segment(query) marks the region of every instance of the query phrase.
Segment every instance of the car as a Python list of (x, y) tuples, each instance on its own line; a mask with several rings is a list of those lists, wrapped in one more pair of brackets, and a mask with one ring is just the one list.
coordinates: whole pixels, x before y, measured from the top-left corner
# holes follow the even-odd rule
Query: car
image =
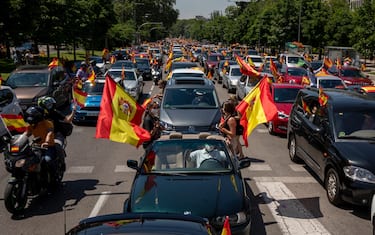
[(241, 100), (245, 98), (248, 94), (256, 85), (260, 80), (258, 77), (254, 76), (250, 76), (242, 75), (237, 84), (236, 92), (236, 96), (238, 100)]
[(0, 88), (0, 115), (3, 114), (21, 115), (23, 114), (23, 110), (22, 110), (15, 92), (14, 91), (11, 87), (2, 85)]
[[(138, 76), (137, 74), (137, 70), (135, 69), (121, 69), (119, 68), (117, 69), (112, 68), (108, 70), (106, 74), (108, 74), (125, 89), (125, 91), (137, 101), (138, 101), (141, 96), (143, 95), (144, 81), (142, 75)], [(123, 75), (124, 73), (124, 77), (123, 79)]]
[(229, 94), (230, 93), (235, 93), (239, 79), (241, 78), (242, 74), (240, 70), (240, 66), (237, 64), (235, 65), (229, 65), (229, 67), (227, 71), (223, 74), (222, 78), (223, 78), (222, 82), (222, 86), (223, 88), (227, 88)]
[(285, 66), (285, 63), (280, 70), (281, 75), (283, 84), (284, 83), (291, 83), (302, 84), (302, 81), (304, 76), (309, 77), (308, 71), (305, 68), (301, 67), (293, 67)]
[(134, 62), (130, 60), (118, 60), (110, 66), (110, 68), (115, 69), (120, 69), (118, 68), (123, 69), (121, 68), (128, 69), (136, 69), (136, 66)]
[(184, 133), (217, 132), (216, 125), (220, 120), (221, 116), (220, 107), (221, 104), (214, 84), (211, 80), (205, 78), (183, 77), (179, 77), (177, 78), (168, 80), (166, 87), (164, 89), (163, 98), (160, 107), (160, 123), (164, 128), (165, 133), (176, 131)]
[[(215, 67), (213, 78), (219, 82), (217, 83), (222, 83), (222, 78), (224, 73), (225, 72), (223, 71), (228, 69), (229, 65), (234, 65), (238, 64), (237, 61), (233, 60), (229, 60), (225, 59), (226, 60), (222, 60), (219, 62), (217, 67)], [(227, 68), (223, 68), (226, 66)]]
[(220, 61), (225, 59), (223, 55), (220, 53), (209, 53), (207, 56), (206, 60), (204, 62), (204, 68), (207, 75), (210, 71), (213, 76), (215, 68), (215, 66), (216, 68), (219, 62)]
[(46, 65), (24, 65), (26, 66), (21, 66), (14, 70), (9, 76), (4, 85), (10, 86), (15, 92), (23, 112), (29, 107), (37, 104), (38, 97), (47, 96), (52, 96), (56, 101), (56, 107), (60, 108), (65, 105), (69, 106), (72, 99), (72, 94), (71, 92), (72, 88), (71, 83), (63, 67), (59, 66), (51, 69)]
[(306, 64), (306, 61), (305, 61), (303, 56), (299, 55), (286, 53), (287, 54), (280, 54), (279, 57), (279, 61), (283, 64), (284, 64), (288, 67), (299, 67), (304, 64)]
[(332, 67), (328, 69), (328, 72), (333, 75), (337, 76), (344, 80), (344, 81), (347, 85), (348, 86), (358, 85), (363, 86), (370, 86), (374, 84), (370, 78), (369, 80), (369, 76), (364, 75), (358, 67), (352, 66), (346, 65), (348, 66), (342, 66), (339, 70), (336, 65), (333, 65)]
[(198, 68), (191, 68), (187, 69), (175, 69), (171, 71), (167, 78), (168, 79), (173, 79), (177, 77), (194, 77), (205, 78), (206, 76), (202, 69)]
[(304, 86), (299, 84), (277, 83), (271, 83), (270, 86), (272, 100), (275, 104), (277, 108), (278, 114), (275, 118), (267, 123), (268, 128), (268, 132), (272, 135), (277, 134), (282, 135), (286, 135), (288, 122), (289, 117), (291, 109), (295, 101), (297, 94), (300, 89), (304, 88)]
[(317, 76), (316, 79), (316, 85), (312, 85), (315, 86), (318, 88), (334, 88), (343, 89), (347, 89), (347, 87), (344, 81), (340, 78), (336, 76), (330, 75), (326, 75), (328, 76)]
[(370, 212), (372, 228), (373, 228), (372, 231), (373, 229), (373, 234), (375, 234), (375, 193), (372, 198), (372, 200)]
[(152, 80), (151, 67), (150, 62), (148, 58), (136, 57), (135, 59), (136, 63), (135, 63), (137, 70), (138, 71), (141, 76), (142, 74), (143, 80)]
[(91, 234), (149, 234), (157, 235), (174, 234), (180, 234), (215, 235), (214, 231), (206, 219), (198, 216), (164, 213), (121, 213), (117, 214), (108, 214), (87, 218), (80, 221), (79, 224), (70, 229), (65, 235)]
[(100, 56), (90, 56), (89, 59), (90, 63), (91, 61), (95, 61), (96, 65), (100, 70), (100, 71), (104, 73), (110, 66), (111, 68), (111, 66), (109, 62), (110, 61), (108, 61), (104, 63), (103, 58)]
[(245, 61), (247, 62), (251, 60), (253, 64), (255, 69), (257, 70), (261, 67), (264, 62), (262, 57), (259, 55), (249, 55), (245, 56)]
[(87, 81), (83, 84), (82, 89), (83, 92), (87, 93), (87, 97), (85, 103), (83, 107), (77, 107), (77, 108), (73, 116), (73, 123), (77, 125), (82, 123), (89, 124), (96, 124), (99, 114), (101, 101), (104, 87), (105, 83), (105, 77), (97, 77), (94, 83)]
[(375, 121), (369, 122), (371, 117), (375, 119), (375, 100), (353, 91), (340, 89), (325, 89), (321, 92), (315, 88), (300, 89), (289, 117), (287, 138), (290, 160), (297, 162), (302, 160), (311, 170), (323, 184), (326, 190), (328, 201), (334, 205), (339, 205), (345, 202), (356, 205), (369, 206), (375, 190), (375, 159), (371, 156), (375, 149), (373, 142), (375, 135), (374, 125)]
[[(190, 214), (207, 218), (217, 233), (221, 232), (226, 215), (230, 218), (231, 234), (249, 234), (251, 221), (250, 209), (250, 199), (246, 192), (244, 179), (240, 170), (250, 166), (250, 158), (244, 158), (240, 160), (233, 155), (223, 136), (206, 133), (190, 134), (172, 133), (154, 141), (146, 150), (139, 161), (135, 160), (127, 160), (127, 167), (137, 170), (127, 199), (124, 204), (124, 213), (160, 212), (186, 214)], [(197, 153), (204, 154), (197, 157)]]
[(194, 68), (201, 68), (201, 67), (198, 63), (194, 62), (184, 61), (173, 61), (170, 67), (169, 73), (170, 72), (176, 69), (181, 69), (185, 68), (183, 69)]

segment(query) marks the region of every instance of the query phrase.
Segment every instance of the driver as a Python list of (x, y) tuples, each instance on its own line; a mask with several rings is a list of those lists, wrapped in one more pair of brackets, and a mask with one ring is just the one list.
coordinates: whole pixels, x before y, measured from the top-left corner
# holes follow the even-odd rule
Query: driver
[(188, 161), (195, 161), (196, 163), (196, 167), (199, 168), (202, 162), (207, 159), (214, 158), (220, 161), (221, 162), (225, 162), (226, 160), (226, 156), (224, 152), (225, 151), (220, 151), (213, 146), (208, 144), (205, 144), (204, 148), (196, 150), (190, 153), (190, 155), (188, 159)]

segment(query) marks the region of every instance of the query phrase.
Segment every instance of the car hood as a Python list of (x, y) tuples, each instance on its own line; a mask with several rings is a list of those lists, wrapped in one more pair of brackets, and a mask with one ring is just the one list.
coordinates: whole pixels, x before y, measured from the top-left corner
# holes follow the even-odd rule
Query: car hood
[(214, 218), (215, 216), (230, 215), (240, 211), (244, 210), (244, 196), (241, 179), (233, 174), (208, 174), (206, 175), (189, 175), (185, 176), (157, 175), (152, 175), (148, 176), (142, 175), (137, 178), (131, 193), (130, 204), (132, 212), (160, 212), (181, 213), (197, 215), (207, 218)]
[[(187, 126), (191, 125), (196, 126), (207, 126), (218, 121), (218, 117), (220, 117), (220, 109), (199, 109), (198, 110), (192, 109), (165, 109), (161, 110), (160, 115), (160, 120), (167, 123), (172, 124), (175, 126)], [(197, 118), (197, 112), (199, 112), (199, 118)]]
[(373, 141), (352, 141), (342, 140), (344, 141), (336, 142), (334, 145), (336, 149), (340, 154), (342, 156), (353, 165), (359, 166), (369, 170), (373, 173), (375, 174), (375, 157), (374, 159), (373, 154), (375, 151), (375, 142)]
[(88, 95), (86, 99), (85, 106), (86, 107), (100, 107), (101, 99), (102, 99), (102, 95)]
[(23, 100), (30, 100), (36, 97), (39, 97), (47, 94), (48, 92), (48, 87), (18, 87), (14, 89), (14, 93), (15, 92), (18, 99), (22, 101)]
[(294, 105), (291, 103), (275, 103), (278, 111), (284, 112), (285, 114), (289, 115), (292, 107)]
[(124, 80), (123, 83), (124, 87), (128, 89), (131, 89), (137, 87), (137, 81), (133, 80)]

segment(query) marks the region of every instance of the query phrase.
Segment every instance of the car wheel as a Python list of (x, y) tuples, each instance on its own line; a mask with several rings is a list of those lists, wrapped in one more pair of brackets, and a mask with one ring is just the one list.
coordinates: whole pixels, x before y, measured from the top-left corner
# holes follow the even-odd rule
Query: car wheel
[(289, 154), (291, 161), (295, 162), (299, 162), (300, 158), (297, 155), (297, 143), (294, 135), (292, 133), (289, 138)]
[(273, 129), (274, 128), (273, 123), (274, 122), (270, 121), (268, 123), (268, 130), (269, 134), (274, 135), (275, 133)]
[(339, 177), (335, 169), (333, 168), (332, 168), (328, 170), (325, 180), (325, 186), (327, 194), (328, 199), (330, 203), (337, 206), (341, 204), (342, 202), (341, 196), (340, 181)]

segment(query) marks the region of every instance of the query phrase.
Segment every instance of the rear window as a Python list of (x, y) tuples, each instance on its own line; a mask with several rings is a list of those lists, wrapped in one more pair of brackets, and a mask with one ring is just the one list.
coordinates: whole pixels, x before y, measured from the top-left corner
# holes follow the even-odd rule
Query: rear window
[(216, 93), (214, 89), (200, 88), (169, 88), (171, 89), (166, 89), (164, 94), (163, 101), (163, 107), (167, 109), (170, 108), (215, 108), (219, 107), (219, 102)]
[(83, 87), (83, 91), (90, 94), (102, 94), (103, 92), (104, 84), (106, 83), (98, 83), (92, 84), (91, 82), (89, 83), (85, 83)]

